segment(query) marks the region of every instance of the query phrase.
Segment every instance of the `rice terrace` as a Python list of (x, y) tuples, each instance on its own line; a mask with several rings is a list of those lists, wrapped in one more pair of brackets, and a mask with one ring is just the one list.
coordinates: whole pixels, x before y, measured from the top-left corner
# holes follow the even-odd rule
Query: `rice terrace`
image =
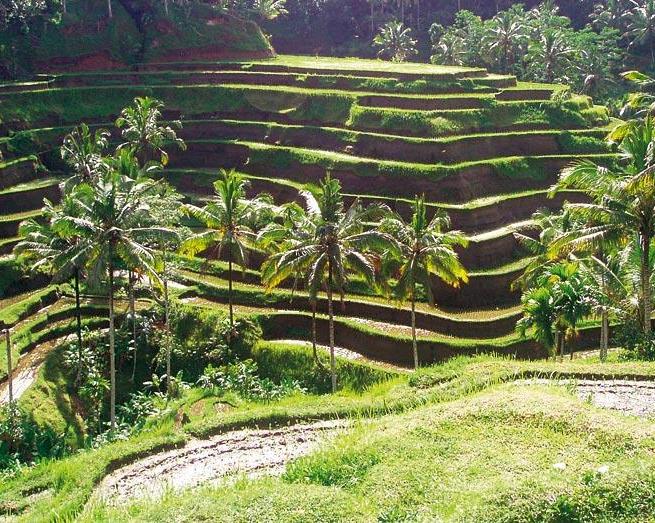
[(652, 323), (655, 275), (655, 0), (495, 0), (0, 0), (0, 521), (443, 522), (655, 522), (655, 336)]

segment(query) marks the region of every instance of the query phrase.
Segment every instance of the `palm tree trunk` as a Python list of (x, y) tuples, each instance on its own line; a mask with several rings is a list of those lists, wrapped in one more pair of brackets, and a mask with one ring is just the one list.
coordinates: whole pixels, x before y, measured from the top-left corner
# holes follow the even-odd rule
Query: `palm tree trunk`
[(167, 17), (169, 14), (168, 0), (164, 0), (164, 3), (165, 13)]
[(554, 359), (556, 362), (558, 358), (559, 344), (560, 344), (559, 339), (559, 330), (557, 329), (555, 330), (554, 349)]
[(228, 264), (228, 295), (229, 313), (230, 331), (228, 341), (229, 343), (231, 340), (234, 327), (233, 306), (233, 282), (232, 259), (232, 253), (230, 252)]
[(62, 2), (62, 6), (63, 12), (65, 15), (67, 12), (67, 0), (63, 0)]
[(415, 301), (414, 290), (412, 290), (411, 301), (411, 315), (412, 337), (413, 354), (414, 362), (414, 366), (415, 370), (418, 370), (419, 366), (418, 352), (417, 345), (416, 328), (415, 305)]
[(609, 316), (608, 312), (605, 307), (602, 312), (601, 319), (601, 338), (600, 357), (601, 361), (605, 361), (607, 357), (608, 352), (609, 332)]
[(172, 393), (172, 384), (171, 375), (172, 371), (171, 358), (171, 354), (172, 348), (170, 332), (170, 313), (168, 287), (168, 280), (165, 274), (163, 283), (164, 287), (164, 296), (165, 318), (166, 351), (166, 364), (167, 386), (167, 395), (170, 400)]
[(560, 336), (561, 349), (560, 352), (561, 357), (560, 359), (563, 363), (563, 360), (565, 352), (565, 338), (564, 333), (561, 333)]
[[(8, 398), (9, 406), (11, 407), (13, 403), (13, 379), (12, 375), (13, 371), (12, 365), (11, 342), (11, 337), (9, 328), (5, 328), (5, 332), (6, 348), (7, 370), (8, 394)], [(13, 421), (13, 414), (12, 419)]]
[(109, 287), (108, 291), (109, 307), (109, 326), (110, 372), (110, 427), (112, 431), (116, 428), (115, 412), (116, 402), (116, 379), (115, 356), (115, 329), (114, 304), (113, 265), (111, 259), (112, 254), (110, 250), (108, 267)]
[[(572, 361), (574, 357), (574, 346), (573, 341), (570, 346), (570, 360)], [(575, 333), (576, 335), (575, 327), (575, 326), (571, 329), (573, 340), (575, 339)]]
[(332, 266), (331, 261), (328, 261), (328, 279), (327, 290), (328, 304), (329, 326), (330, 363), (331, 371), (332, 392), (335, 393), (337, 389), (336, 369), (335, 348), (334, 323), (333, 305), (332, 286)]
[(312, 341), (313, 357), (316, 364), (318, 365), (319, 359), (318, 361), (317, 344), (316, 321), (316, 301), (312, 299)]
[(109, 19), (113, 18), (112, 0), (107, 0), (108, 14)]
[(79, 268), (76, 268), (74, 274), (74, 286), (76, 306), (76, 331), (78, 346), (78, 363), (77, 374), (75, 382), (78, 386), (81, 380), (82, 364), (82, 336), (81, 313), (80, 297), (79, 278)]
[(129, 301), (130, 312), (132, 327), (133, 360), (133, 366), (131, 380), (134, 383), (137, 363), (137, 342), (136, 321), (135, 302), (134, 279), (133, 271), (129, 270), (128, 273)]
[(642, 234), (642, 255), (641, 278), (643, 309), (643, 328), (644, 334), (649, 335), (651, 331), (651, 317), (652, 313), (650, 279), (651, 275), (650, 258), (650, 248), (651, 238), (649, 234)]

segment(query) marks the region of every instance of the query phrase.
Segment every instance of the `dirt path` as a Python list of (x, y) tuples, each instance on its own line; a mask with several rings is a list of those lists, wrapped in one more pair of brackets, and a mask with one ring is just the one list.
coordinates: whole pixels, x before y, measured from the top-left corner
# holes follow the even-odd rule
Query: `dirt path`
[(307, 454), (316, 449), (321, 441), (345, 428), (349, 424), (341, 420), (331, 420), (266, 430), (259, 429), (235, 431), (215, 436), (206, 440), (193, 440), (182, 448), (154, 455), (121, 468), (106, 477), (99, 486), (94, 496), (111, 504), (123, 503), (133, 498), (160, 496), (168, 489), (177, 490), (196, 486), (202, 483), (216, 482), (230, 475), (244, 474), (250, 477), (281, 474), (290, 460)]
[(520, 381), (516, 384), (528, 385), (541, 384), (557, 384), (567, 386), (574, 386), (576, 394), (582, 399), (589, 400), (596, 406), (610, 409), (627, 414), (642, 416), (655, 416), (655, 381), (613, 380), (561, 380), (555, 381), (543, 379)]
[[(36, 379), (40, 368), (50, 351), (67, 340), (70, 336), (65, 337), (42, 343), (20, 358), (12, 373), (13, 377), (13, 396), (14, 400), (18, 400), (26, 392)], [(6, 380), (0, 383), (0, 405), (8, 403), (9, 399), (9, 392), (8, 381)]]

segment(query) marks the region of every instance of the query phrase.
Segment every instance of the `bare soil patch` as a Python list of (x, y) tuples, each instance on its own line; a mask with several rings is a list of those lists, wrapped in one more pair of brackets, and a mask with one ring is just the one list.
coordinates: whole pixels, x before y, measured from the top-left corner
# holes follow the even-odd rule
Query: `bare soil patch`
[(289, 461), (307, 454), (316, 449), (325, 438), (336, 434), (349, 424), (342, 420), (330, 420), (272, 429), (256, 429), (240, 430), (218, 435), (206, 440), (193, 440), (182, 448), (157, 454), (123, 467), (106, 477), (99, 486), (95, 497), (111, 504), (123, 503), (133, 498), (154, 497), (160, 496), (169, 489), (178, 490), (194, 487), (200, 484), (217, 482), (228, 477), (243, 474), (249, 477), (268, 475), (280, 475)]

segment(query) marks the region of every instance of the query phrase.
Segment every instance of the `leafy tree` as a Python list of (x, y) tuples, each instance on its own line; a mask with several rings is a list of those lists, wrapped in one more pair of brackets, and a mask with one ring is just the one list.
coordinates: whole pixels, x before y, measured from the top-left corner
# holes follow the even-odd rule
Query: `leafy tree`
[(123, 109), (120, 116), (116, 121), (116, 125), (121, 131), (122, 137), (125, 141), (119, 145), (119, 150), (123, 148), (132, 148), (142, 165), (156, 159), (164, 166), (168, 164), (168, 154), (165, 150), (166, 147), (173, 144), (183, 150), (187, 149), (184, 141), (177, 137), (175, 129), (181, 128), (181, 123), (177, 121), (172, 122), (170, 126), (161, 125), (162, 111), (164, 105), (161, 101), (148, 97), (136, 97), (132, 106)]
[(252, 199), (246, 199), (247, 181), (239, 174), (234, 171), (221, 170), (219, 179), (214, 183), (215, 195), (212, 201), (202, 208), (189, 204), (183, 206), (182, 211), (198, 220), (207, 230), (198, 233), (185, 240), (181, 246), (181, 252), (193, 255), (206, 251), (219, 258), (227, 251), (228, 265), (228, 295), (230, 328), (234, 331), (233, 296), (233, 263), (237, 263), (244, 271), (248, 264), (249, 254), (248, 249), (256, 245), (257, 237), (254, 229), (273, 216), (273, 206), (270, 198), (260, 195)]
[(333, 300), (334, 290), (343, 296), (349, 273), (361, 274), (369, 284), (373, 286), (375, 278), (374, 252), (392, 248), (395, 242), (389, 235), (376, 229), (365, 229), (363, 225), (382, 212), (379, 207), (363, 208), (357, 199), (347, 210), (344, 206), (340, 182), (328, 175), (321, 183), (318, 195), (307, 192), (301, 193), (305, 200), (306, 213), (317, 226), (313, 236), (291, 244), (283, 251), (269, 257), (263, 270), (264, 282), (270, 289), (302, 272), (311, 299), (315, 300), (320, 289), (325, 285), (328, 302), (330, 359), (333, 392), (337, 390)]
[(417, 284), (421, 284), (428, 297), (430, 304), (434, 304), (431, 277), (435, 276), (453, 287), (459, 287), (460, 283), (468, 281), (467, 272), (460, 262), (454, 247), (467, 247), (468, 241), (459, 231), (447, 231), (450, 221), (445, 213), (438, 213), (428, 221), (424, 197), (416, 197), (413, 205), (414, 209), (411, 223), (407, 223), (399, 216), (385, 218), (380, 225), (380, 230), (387, 233), (395, 239), (399, 247), (399, 256), (390, 256), (386, 268), (397, 280), (394, 290), (397, 297), (401, 299), (409, 299), (411, 304), (411, 318), (414, 365), (417, 369), (419, 365), (416, 335), (415, 306), (417, 297)]
[(373, 41), (374, 45), (380, 48), (377, 56), (386, 57), (395, 62), (404, 62), (414, 55), (419, 54), (416, 46), (417, 42), (412, 37), (412, 31), (401, 22), (397, 21), (391, 21), (380, 28), (379, 32), (375, 37)]

